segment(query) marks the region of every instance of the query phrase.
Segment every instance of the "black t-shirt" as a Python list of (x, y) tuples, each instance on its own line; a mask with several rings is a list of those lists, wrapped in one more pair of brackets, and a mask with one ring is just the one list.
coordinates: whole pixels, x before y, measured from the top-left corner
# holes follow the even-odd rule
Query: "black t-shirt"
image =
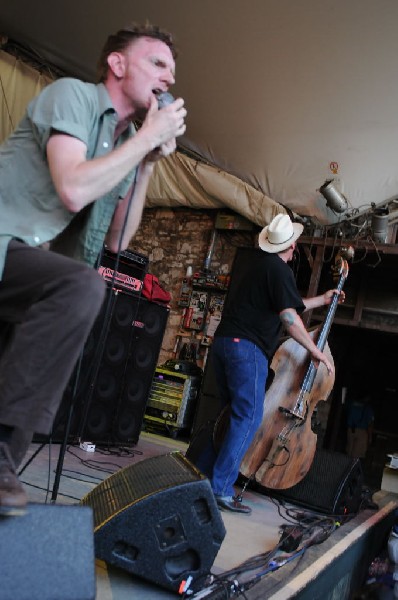
[(297, 288), (292, 269), (277, 255), (260, 251), (252, 254), (245, 265), (245, 273), (239, 275), (239, 282), (233, 290), (232, 284), (221, 319), (214, 336), (242, 338), (252, 341), (271, 359), (278, 345), (282, 327), (279, 314), (283, 309), (294, 308), (298, 313), (302, 313), (305, 308)]

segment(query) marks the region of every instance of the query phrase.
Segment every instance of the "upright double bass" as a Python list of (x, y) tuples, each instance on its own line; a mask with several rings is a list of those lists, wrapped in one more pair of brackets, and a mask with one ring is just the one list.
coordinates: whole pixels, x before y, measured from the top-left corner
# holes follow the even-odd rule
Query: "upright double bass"
[[(335, 374), (329, 374), (323, 362), (317, 368), (310, 359), (308, 351), (290, 337), (277, 350), (272, 360), (271, 368), (275, 375), (272, 383), (265, 396), (263, 421), (243, 459), (240, 470), (241, 474), (248, 478), (253, 478), (262, 486), (272, 489), (287, 489), (298, 483), (307, 473), (313, 461), (316, 449), (317, 437), (311, 427), (312, 414), (319, 401), (327, 399), (333, 387)], [(342, 253), (336, 256), (334, 274), (339, 278), (338, 283), (322, 327), (309, 332), (318, 348), (325, 353), (333, 365), (333, 360), (327, 343), (327, 339), (336, 310), (341, 290), (348, 275), (348, 264)]]

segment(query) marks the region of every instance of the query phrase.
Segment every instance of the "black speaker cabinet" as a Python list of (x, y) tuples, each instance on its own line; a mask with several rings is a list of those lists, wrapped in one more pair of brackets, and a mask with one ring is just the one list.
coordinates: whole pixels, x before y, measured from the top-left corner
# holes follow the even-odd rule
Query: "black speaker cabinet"
[(61, 441), (72, 401), (75, 405), (69, 433), (87, 441), (100, 442), (107, 444), (120, 443), (137, 443), (142, 428), (144, 415), (169, 313), (169, 308), (147, 300), (143, 297), (126, 293), (120, 290), (108, 287), (104, 303), (86, 343), (82, 359), (70, 381), (65, 392), (53, 429), (53, 439)]
[(178, 451), (144, 460), (123, 469), (106, 479), (80, 501), (93, 509), (95, 555), (106, 562), (168, 589), (178, 591), (181, 582), (191, 576), (193, 583), (208, 574), (226, 533), (209, 481)]
[[(198, 397), (195, 415), (193, 423), (192, 436), (194, 436), (211, 422), (215, 422), (221, 411), (221, 406), (214, 368), (212, 362), (212, 354), (210, 348), (203, 375), (201, 388)], [(244, 275), (248, 264), (252, 264), (258, 256), (262, 257), (263, 251), (252, 247), (239, 247), (236, 252), (231, 271), (230, 282), (223, 307), (223, 313), (228, 310), (230, 303), (233, 299)]]
[(26, 515), (19, 517), (8, 517), (0, 518), (0, 581), (0, 600), (94, 600), (96, 595), (93, 517), (91, 508), (80, 506), (70, 506), (29, 504)]
[(210, 348), (204, 371), (201, 385), (196, 406), (192, 429), (191, 440), (205, 427), (208, 427), (210, 423), (215, 423), (221, 411), (221, 402), (219, 396), (215, 373), (212, 361), (212, 349)]
[(313, 462), (306, 476), (297, 484), (292, 487), (282, 491), (274, 490), (266, 490), (270, 495), (312, 510), (331, 515), (344, 515), (355, 514), (360, 509), (363, 481), (363, 474), (360, 460), (351, 458), (344, 454), (321, 449), (317, 449)]

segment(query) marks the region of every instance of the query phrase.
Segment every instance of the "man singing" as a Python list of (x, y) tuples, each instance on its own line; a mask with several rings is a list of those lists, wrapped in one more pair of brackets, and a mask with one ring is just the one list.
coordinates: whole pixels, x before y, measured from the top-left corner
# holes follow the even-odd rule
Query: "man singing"
[[(185, 132), (186, 109), (181, 98), (159, 110), (157, 96), (174, 85), (176, 51), (170, 34), (155, 26), (145, 25), (122, 29), (107, 39), (99, 61), (99, 84), (95, 85), (70, 78), (59, 79), (45, 88), (29, 105), (21, 123), (0, 149), (0, 324), (12, 329), (0, 363), (0, 515), (17, 515), (24, 512), (28, 497), (15, 473), (16, 465), (22, 460), (34, 432), (49, 434), (65, 388), (104, 299), (105, 283), (93, 267), (104, 243), (115, 253), (126, 249), (140, 222), (148, 184), (156, 162), (176, 149), (176, 138)], [(143, 123), (137, 131), (131, 122), (137, 120)]]

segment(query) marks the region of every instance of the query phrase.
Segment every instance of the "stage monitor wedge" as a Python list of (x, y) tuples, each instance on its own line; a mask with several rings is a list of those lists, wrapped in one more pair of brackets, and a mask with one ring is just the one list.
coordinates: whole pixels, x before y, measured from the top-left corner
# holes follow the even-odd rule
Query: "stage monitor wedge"
[(92, 507), (94, 515), (94, 541), (96, 557), (165, 588), (178, 591), (182, 581), (192, 578), (191, 589), (195, 589), (195, 581), (202, 585), (211, 568), (225, 535), (226, 531), (209, 482), (179, 451), (140, 461), (115, 473), (101, 483), (81, 500), (81, 504)]
[(363, 473), (360, 459), (350, 457), (342, 453), (321, 449), (317, 449), (311, 466), (308, 472), (300, 482), (285, 490), (267, 490), (270, 495), (280, 499), (324, 514), (340, 516), (354, 515), (360, 508), (362, 497)]

